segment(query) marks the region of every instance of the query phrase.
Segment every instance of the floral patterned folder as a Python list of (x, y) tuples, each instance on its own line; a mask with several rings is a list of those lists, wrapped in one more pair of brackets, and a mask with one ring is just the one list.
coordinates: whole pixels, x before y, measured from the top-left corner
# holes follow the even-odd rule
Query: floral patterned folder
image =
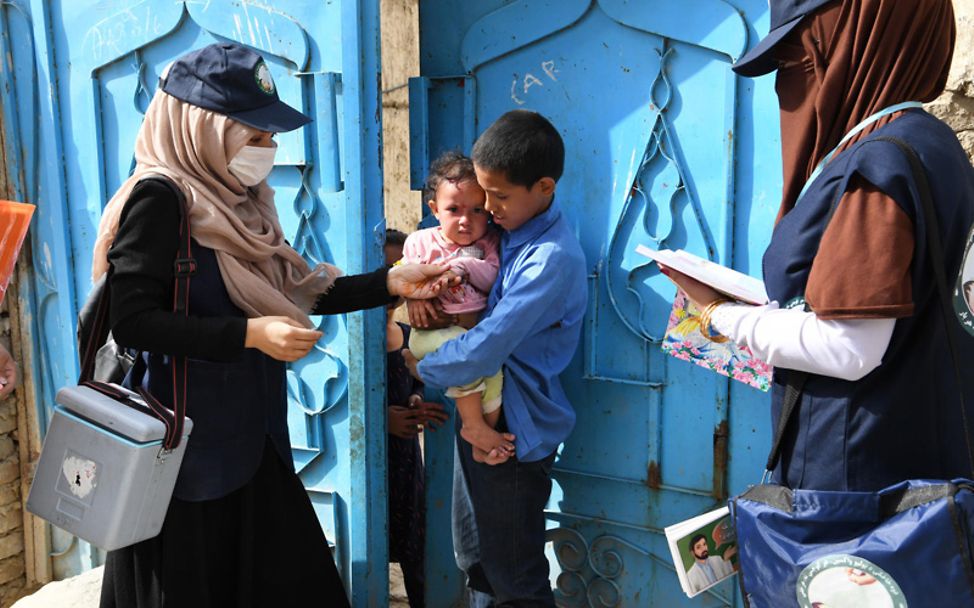
[(678, 291), (675, 299), (662, 345), (662, 351), (680, 359), (691, 362), (766, 392), (770, 387), (772, 366), (754, 357), (749, 348), (738, 346), (731, 341), (716, 343), (705, 338), (700, 331), (699, 312), (690, 302), (682, 291)]

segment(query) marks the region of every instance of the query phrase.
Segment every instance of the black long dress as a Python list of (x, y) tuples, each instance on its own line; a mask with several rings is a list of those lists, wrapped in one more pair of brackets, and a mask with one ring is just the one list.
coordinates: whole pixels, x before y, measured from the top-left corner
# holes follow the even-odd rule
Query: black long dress
[[(157, 537), (108, 553), (101, 596), (101, 608), (255, 608), (297, 606), (347, 607), (348, 601), (324, 535), (300, 479), (267, 438), (258, 470), (244, 486), (214, 500), (190, 501), (172, 498), (161, 533)], [(111, 256), (113, 267), (111, 318), (116, 336), (127, 335), (134, 346), (143, 350), (227, 361), (243, 351), (247, 319), (232, 317), (179, 317), (170, 311), (179, 219), (178, 202), (167, 186), (145, 181), (136, 187), (124, 210)], [(392, 300), (385, 289), (385, 268), (374, 273), (340, 278), (315, 306), (314, 314), (329, 314), (385, 305)]]
[[(424, 604), (424, 570), (425, 514), (424, 473), (418, 437), (406, 439), (389, 434), (388, 439), (388, 476), (389, 528), (390, 532), (389, 549), (390, 561), (399, 563), (403, 572), (404, 581), (411, 608), (422, 608)], [(402, 351), (409, 339), (409, 326), (399, 323), (403, 333), (403, 346), (387, 353), (387, 406), (407, 406), (411, 395), (423, 395), (423, 384), (410, 374), (403, 358)]]

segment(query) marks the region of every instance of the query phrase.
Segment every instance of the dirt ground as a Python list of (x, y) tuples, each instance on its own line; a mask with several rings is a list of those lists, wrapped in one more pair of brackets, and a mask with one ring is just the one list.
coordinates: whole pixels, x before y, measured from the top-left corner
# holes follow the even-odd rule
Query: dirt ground
[[(97, 608), (101, 586), (102, 568), (98, 568), (69, 579), (49, 583), (33, 594), (17, 601), (12, 608)], [(390, 608), (407, 608), (408, 604), (404, 590), (401, 572), (397, 564), (390, 564)]]

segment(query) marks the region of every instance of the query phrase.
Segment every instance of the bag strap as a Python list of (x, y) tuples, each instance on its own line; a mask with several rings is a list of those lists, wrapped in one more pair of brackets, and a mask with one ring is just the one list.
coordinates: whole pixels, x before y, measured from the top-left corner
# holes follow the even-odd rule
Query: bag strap
[[(109, 384), (93, 381), (97, 351), (106, 343), (110, 329), (108, 321), (110, 302), (110, 283), (113, 269), (110, 264), (95, 306), (94, 319), (87, 346), (82, 357), (79, 384), (89, 387), (130, 406), (132, 400)], [(189, 216), (185, 198), (181, 190), (166, 177), (154, 176), (142, 181), (152, 180), (163, 184), (173, 192), (179, 202), (180, 219), (179, 234), (179, 246), (174, 263), (173, 313), (188, 316), (190, 279), (196, 271), (196, 263), (192, 255), (192, 246)], [(179, 446), (182, 438), (186, 410), (187, 392), (187, 358), (183, 356), (170, 357), (173, 382), (173, 408), (169, 409), (142, 387), (136, 389), (154, 415), (166, 425), (166, 431), (162, 446), (167, 450), (172, 450)]]
[[(945, 270), (945, 256), (942, 247), (938, 220), (927, 175), (922, 163), (913, 148), (901, 139), (892, 137), (878, 137), (873, 141), (884, 141), (894, 144), (903, 152), (910, 164), (923, 210), (930, 259), (936, 282), (948, 348), (950, 352), (958, 391), (958, 397), (970, 469), (974, 478), (974, 452), (963, 392), (962, 376), (960, 371), (956, 339), (951, 329), (950, 321), (952, 314)], [(771, 450), (766, 464), (765, 479), (774, 470), (780, 459), (783, 438), (798, 405), (805, 384), (810, 374), (795, 370), (788, 370), (783, 405), (774, 436)]]
[(775, 431), (771, 450), (765, 468), (766, 479), (776, 467), (780, 459), (783, 439), (796, 407), (799, 402), (805, 383), (809, 377), (809, 373), (796, 370), (788, 370), (783, 404)]
[(109, 331), (107, 319), (108, 318), (109, 304), (108, 286), (113, 269), (110, 263), (105, 275), (96, 282), (92, 289), (98, 294), (95, 302), (91, 326), (87, 338), (87, 345), (85, 351), (81, 354), (79, 384), (85, 384), (93, 379), (97, 352), (106, 342)]

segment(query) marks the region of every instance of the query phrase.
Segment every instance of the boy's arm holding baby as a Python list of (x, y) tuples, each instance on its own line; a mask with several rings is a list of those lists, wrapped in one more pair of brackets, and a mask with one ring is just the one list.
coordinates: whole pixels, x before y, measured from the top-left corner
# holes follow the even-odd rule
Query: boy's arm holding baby
[(563, 300), (573, 287), (577, 289), (573, 273), (557, 272), (559, 252), (550, 247), (542, 247), (533, 252), (524, 260), (514, 281), (504, 287), (504, 292), (491, 312), (480, 320), (476, 326), (463, 335), (446, 343), (429, 355), (417, 367), (415, 358), (406, 355), (407, 362), (423, 381), (433, 385), (442, 386), (446, 383), (462, 384), (496, 373), (521, 343), (531, 339), (546, 328), (561, 321), (562, 311), (555, 303)]

